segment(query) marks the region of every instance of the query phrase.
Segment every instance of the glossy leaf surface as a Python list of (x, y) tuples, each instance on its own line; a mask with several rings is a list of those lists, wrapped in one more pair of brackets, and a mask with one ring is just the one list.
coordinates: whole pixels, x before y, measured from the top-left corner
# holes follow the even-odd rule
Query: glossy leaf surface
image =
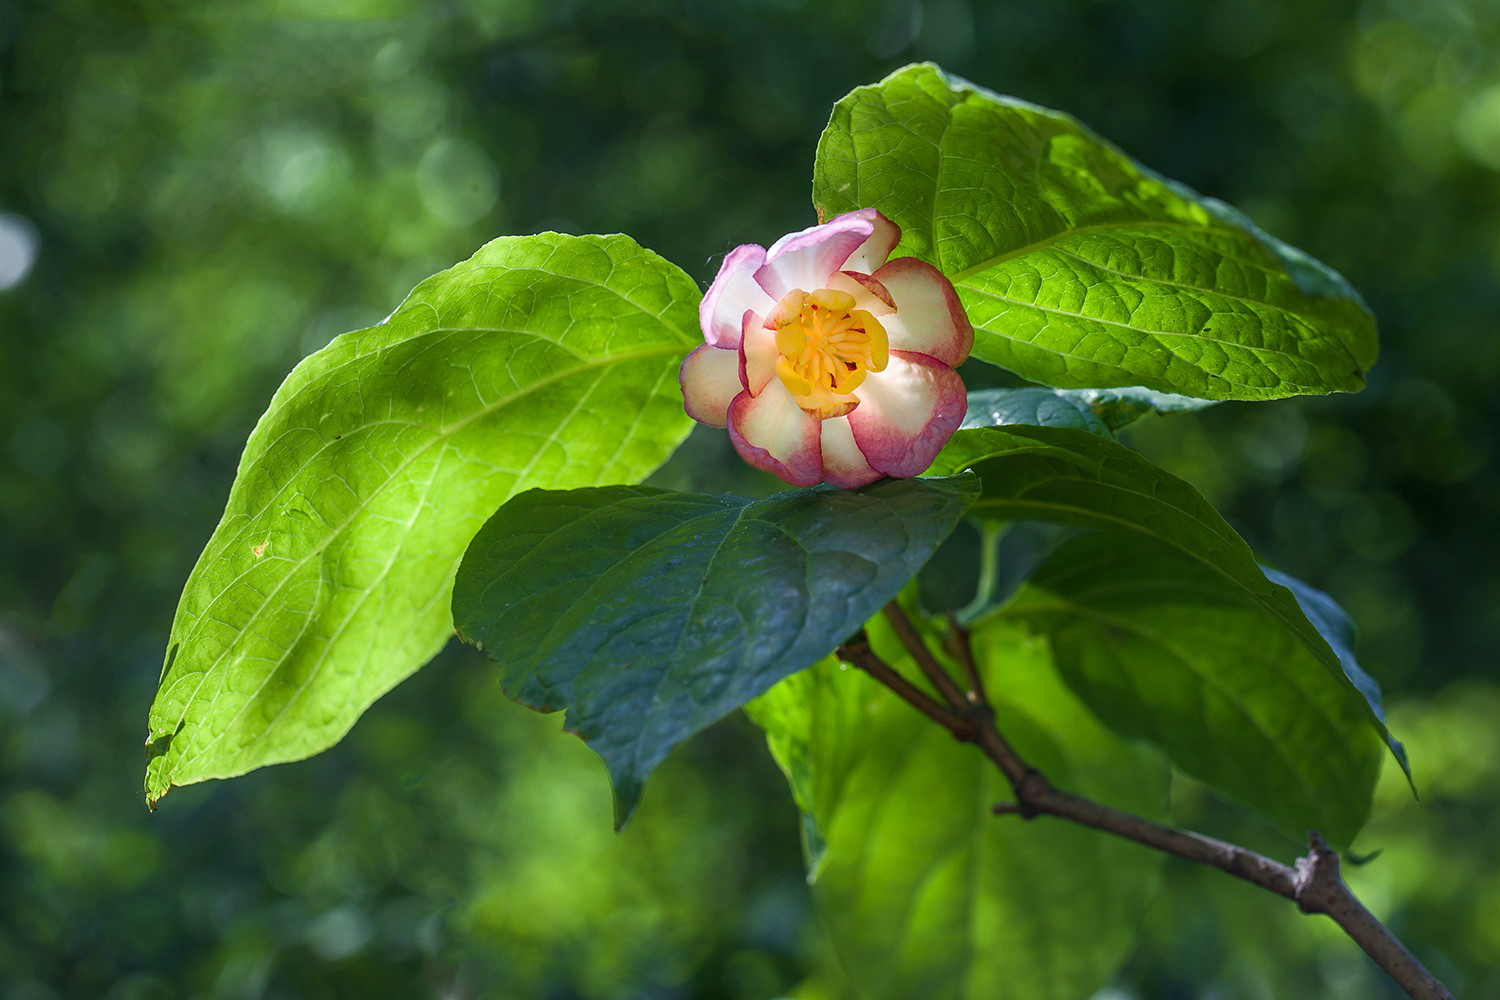
[(815, 159), (814, 202), (824, 219), (857, 208), (876, 208), (902, 227), (902, 242), (895, 252), (932, 262), (953, 281), (977, 332), (973, 355), (1039, 383), (1064, 388), (1139, 386), (1208, 399), (1259, 399), (1360, 389), (1377, 352), (1374, 322), (1359, 297), (1337, 273), (1259, 230), (1235, 209), (1153, 174), (1067, 115), (991, 93), (925, 64), (905, 67), (875, 85), (858, 88), (836, 105)]
[(979, 390), (969, 394), (967, 414), (960, 429), (1020, 424), (1074, 428), (1111, 436), (1117, 431), (1148, 415), (1190, 411), (1214, 404), (1210, 401), (1135, 387), (1116, 389), (1053, 389), (1041, 387), (1023, 387)]
[(1180, 769), (1276, 818), (1294, 838), (1316, 828), (1339, 848), (1346, 848), (1366, 818), (1379, 768), (1379, 742), (1369, 727), (1363, 698), (1322, 666), (1300, 638), (1241, 589), (1199, 563), (1140, 536), (1090, 534), (1074, 539), (1051, 555), (1004, 613), (1046, 634), (1065, 681), (1099, 717), (1124, 737), (1146, 739), (1164, 750)]
[(520, 490), (638, 480), (662, 462), (689, 430), (675, 377), (680, 360), (697, 341), (698, 289), (681, 270), (625, 237), (544, 236), (495, 239), (470, 259), (425, 281), (379, 326), (345, 335), (299, 364), (280, 388), (247, 443), (224, 515), (185, 587), (171, 633), (167, 661), (151, 716), (147, 800), (159, 799), (170, 787), (311, 755), (335, 743), (374, 700), (427, 661), (452, 634), (448, 601), (455, 572), (469, 540), (500, 503)]
[(759, 500), (631, 487), (529, 492), (513, 499), (478, 533), (459, 573), (452, 606), (460, 633), (503, 664), (506, 693), (535, 709), (568, 711), (568, 726), (605, 759), (615, 787), (617, 823), (626, 820), (648, 775), (674, 745), (833, 650), (901, 589), (933, 553), (978, 493), (976, 478), (882, 480), (857, 492), (829, 489), (790, 491)]
[[(807, 815), (815, 896), (848, 972), (870, 998), (946, 997), (967, 1000), (1004, 996), (1065, 1000), (1087, 997), (1107, 981), (1128, 951), (1137, 924), (1155, 889), (1161, 857), (1124, 841), (1057, 820), (994, 816), (990, 807), (1014, 796), (992, 763), (853, 668), (825, 662), (782, 683), (750, 707)], [(1055, 785), (1146, 816), (1162, 818), (1167, 803), (1167, 767), (1160, 757), (1102, 727), (1058, 679), (1044, 643), (1006, 622), (991, 622), (974, 634), (975, 645), (1003, 732)], [(876, 651), (912, 678), (917, 673), (876, 625), (871, 631)]]
[(1296, 596), (1285, 587), (1268, 579), (1247, 545), (1195, 489), (1124, 446), (1094, 434), (1068, 428), (1015, 426), (959, 431), (934, 463), (933, 472), (947, 475), (971, 468), (981, 476), (985, 490), (973, 513), (1002, 520), (1036, 520), (1136, 535), (1166, 546), (1245, 595), (1306, 647), (1326, 672), (1362, 700), (1365, 713), (1409, 775), (1404, 749), (1387, 729), (1376, 685), (1362, 670), (1351, 674), (1344, 661), (1303, 611)]

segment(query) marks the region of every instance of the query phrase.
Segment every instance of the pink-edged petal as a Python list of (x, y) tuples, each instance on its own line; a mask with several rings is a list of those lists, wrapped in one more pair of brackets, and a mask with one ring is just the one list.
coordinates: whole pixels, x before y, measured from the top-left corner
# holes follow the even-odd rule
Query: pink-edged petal
[(882, 477), (882, 473), (871, 468), (855, 441), (848, 416), (821, 420), (821, 439), (824, 481), (837, 488), (852, 489), (865, 485)]
[(885, 286), (896, 306), (894, 315), (881, 317), (891, 349), (925, 354), (951, 366), (956, 366), (967, 358), (973, 346), (974, 337), (973, 328), (950, 281), (932, 266), (915, 258), (900, 258), (879, 268), (873, 276)]
[(883, 317), (892, 313), (896, 307), (889, 291), (883, 284), (867, 274), (845, 270), (831, 275), (825, 287), (849, 293), (855, 298), (855, 309), (862, 309), (877, 317)]
[(951, 367), (925, 354), (892, 350), (885, 371), (871, 374), (855, 392), (861, 403), (848, 417), (856, 444), (871, 468), (893, 477), (912, 477), (924, 471), (961, 423), (968, 405), (964, 383)]
[(738, 349), (743, 315), (750, 309), (765, 315), (775, 304), (755, 280), (755, 273), (766, 263), (766, 251), (758, 245), (741, 245), (726, 256), (717, 275), (700, 304), (700, 324), (708, 344), (733, 350)]
[(949, 366), (960, 364), (974, 348), (974, 329), (952, 284), (938, 269), (911, 256), (903, 256), (877, 270), (873, 277), (885, 286), (895, 304), (895, 316), (879, 316), (893, 351), (910, 351), (936, 358)]
[(779, 382), (774, 381), (757, 397), (744, 390), (730, 403), (728, 414), (729, 435), (734, 446), (745, 461), (795, 486), (811, 486), (823, 479), (819, 421), (805, 413), (790, 394)]
[(738, 358), (738, 376), (743, 388), (748, 389), (753, 396), (759, 396), (767, 383), (775, 376), (777, 359), (780, 355), (774, 331), (769, 329), (759, 315), (748, 311), (744, 318)]
[(731, 402), (744, 388), (740, 381), (740, 370), (738, 352), (704, 344), (691, 351), (680, 367), (679, 379), (682, 390), (685, 410), (690, 417), (702, 423), (719, 428), (726, 427), (728, 422), (727, 410)]
[(874, 209), (863, 209), (836, 217), (829, 224), (851, 217), (865, 218), (871, 222), (873, 229), (871, 234), (850, 256), (844, 265), (844, 269), (868, 274), (872, 273), (883, 264), (900, 240), (901, 230), (897, 225)]
[(825, 287), (827, 277), (843, 268), (848, 257), (871, 236), (874, 224), (867, 218), (859, 217), (860, 213), (849, 213), (827, 223), (785, 236), (767, 251), (766, 262), (755, 273), (756, 282), (774, 299), (780, 300), (787, 292), (798, 288), (809, 292)]

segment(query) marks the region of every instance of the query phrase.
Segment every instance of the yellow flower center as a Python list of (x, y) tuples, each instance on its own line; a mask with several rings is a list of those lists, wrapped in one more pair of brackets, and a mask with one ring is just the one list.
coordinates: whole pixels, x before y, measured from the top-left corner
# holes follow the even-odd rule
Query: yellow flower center
[(774, 328), (779, 355), (776, 362), (776, 375), (805, 411), (821, 419), (845, 415), (859, 404), (850, 394), (865, 380), (867, 373), (884, 371), (888, 360), (888, 342), (885, 329), (868, 311), (855, 308), (855, 296), (843, 291), (826, 288), (808, 293), (796, 288), (783, 297), (771, 314), (769, 325)]

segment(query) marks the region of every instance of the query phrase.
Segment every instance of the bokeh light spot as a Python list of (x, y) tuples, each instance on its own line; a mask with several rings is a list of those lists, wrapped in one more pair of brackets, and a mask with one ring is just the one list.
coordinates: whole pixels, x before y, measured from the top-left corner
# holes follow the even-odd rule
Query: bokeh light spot
[(1457, 125), (1459, 140), (1465, 151), (1476, 161), (1495, 170), (1500, 170), (1500, 82), (1473, 95), (1466, 103), (1459, 117)]
[(0, 214), (0, 292), (18, 285), (30, 271), (38, 252), (38, 240), (35, 228), (23, 217), (11, 214)]
[(347, 155), (336, 140), (320, 130), (290, 127), (272, 132), (263, 139), (257, 165), (260, 181), (278, 205), (292, 214), (313, 213), (349, 184), (352, 168)]
[(498, 200), (500, 183), (498, 170), (488, 156), (474, 143), (460, 139), (449, 138), (438, 141), (427, 149), (418, 165), (417, 178), (423, 204), (432, 215), (451, 225), (464, 225), (477, 221), (492, 209)]

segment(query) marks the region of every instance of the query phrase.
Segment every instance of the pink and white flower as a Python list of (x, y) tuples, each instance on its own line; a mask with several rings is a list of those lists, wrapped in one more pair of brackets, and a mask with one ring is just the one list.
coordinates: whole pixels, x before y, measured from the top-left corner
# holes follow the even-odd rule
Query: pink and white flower
[(822, 481), (843, 488), (859, 487), (884, 476), (911, 477), (925, 470), (965, 417), (967, 399), (964, 384), (953, 370), (973, 348), (973, 330), (950, 282), (933, 267), (912, 257), (885, 261), (900, 239), (900, 228), (875, 210), (865, 208), (782, 238), (769, 249), (745, 244), (729, 253), (699, 310), (706, 343), (689, 353), (680, 370), (686, 412), (701, 423), (728, 428), (733, 445), (746, 461), (794, 485), (809, 486)]

